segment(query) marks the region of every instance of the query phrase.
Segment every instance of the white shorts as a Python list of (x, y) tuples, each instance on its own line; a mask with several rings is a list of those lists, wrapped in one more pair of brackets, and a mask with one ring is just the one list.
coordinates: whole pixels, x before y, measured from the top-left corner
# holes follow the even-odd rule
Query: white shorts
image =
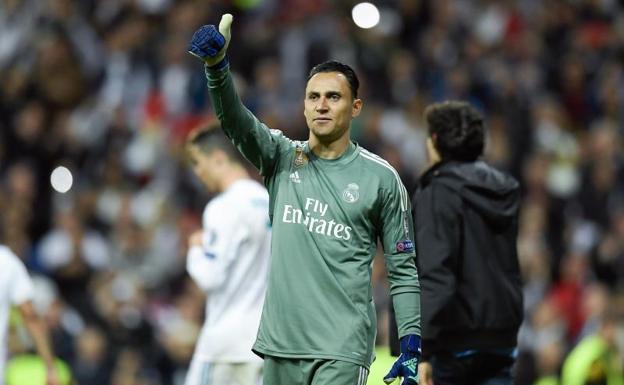
[(185, 381), (185, 385), (262, 385), (262, 370), (263, 362), (245, 363), (215, 363), (198, 360), (193, 357)]

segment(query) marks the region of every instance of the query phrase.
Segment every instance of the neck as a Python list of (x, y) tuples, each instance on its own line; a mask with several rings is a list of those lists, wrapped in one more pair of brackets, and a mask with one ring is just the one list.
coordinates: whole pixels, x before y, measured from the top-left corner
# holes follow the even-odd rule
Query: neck
[(250, 177), (247, 171), (241, 166), (235, 165), (230, 168), (225, 174), (220, 181), (219, 186), (219, 191), (222, 192), (228, 189), (231, 185), (240, 180), (245, 179), (249, 179)]
[(350, 144), (350, 140), (349, 135), (344, 135), (340, 138), (334, 141), (326, 143), (319, 140), (316, 136), (310, 135), (308, 144), (311, 150), (317, 157), (325, 159), (335, 159), (339, 157), (346, 151)]
[(434, 158), (431, 158), (429, 161), (429, 166), (432, 167), (436, 165), (441, 162), (441, 159), (438, 157)]

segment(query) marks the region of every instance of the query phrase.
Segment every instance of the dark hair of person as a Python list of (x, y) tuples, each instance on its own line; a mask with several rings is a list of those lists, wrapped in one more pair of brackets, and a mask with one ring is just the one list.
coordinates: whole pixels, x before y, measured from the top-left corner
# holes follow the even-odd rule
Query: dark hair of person
[(346, 78), (349, 84), (353, 99), (356, 99), (359, 87), (359, 80), (354, 70), (349, 66), (345, 64), (341, 63), (337, 61), (327, 61), (314, 66), (310, 71), (307, 80), (308, 81), (315, 75), (319, 73), (336, 72), (343, 74)]
[(188, 137), (186, 147), (194, 146), (200, 150), (203, 154), (209, 154), (218, 149), (224, 152), (230, 160), (239, 163), (243, 163), (243, 158), (240, 153), (226, 136), (218, 123), (213, 123), (203, 127), (199, 128), (191, 132)]
[(425, 119), (427, 123), (429, 136), (436, 136), (435, 145), (436, 149), (440, 154), (442, 160), (473, 161), (483, 154), (485, 139), (484, 124), (482, 115), (473, 107), (469, 103), (460, 101), (445, 101), (445, 102), (430, 104), (425, 110)]

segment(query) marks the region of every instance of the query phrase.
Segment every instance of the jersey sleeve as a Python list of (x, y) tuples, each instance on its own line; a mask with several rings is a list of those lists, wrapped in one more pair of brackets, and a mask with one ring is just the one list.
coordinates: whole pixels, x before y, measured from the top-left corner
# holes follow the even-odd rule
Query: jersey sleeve
[(13, 282), (9, 289), (10, 291), (9, 296), (10, 300), (13, 305), (20, 305), (30, 300), (33, 298), (34, 290), (32, 281), (25, 267), (19, 258), (15, 255), (11, 253), (10, 258), (12, 270), (11, 278)]
[(242, 103), (235, 89), (228, 65), (223, 68), (214, 70), (207, 67), (205, 69), (210, 97), (217, 116), (225, 133), (247, 160), (251, 162), (259, 171), (262, 176), (267, 177), (272, 175), (279, 159), (279, 155), (283, 148), (289, 144), (290, 140), (283, 135), (281, 131), (269, 128), (255, 117)]
[(226, 281), (228, 269), (239, 250), (244, 245), (248, 230), (242, 224), (236, 212), (224, 209), (217, 205), (211, 205), (205, 210), (203, 221), (203, 233), (202, 246), (193, 246), (189, 249), (187, 257), (187, 271), (193, 279), (204, 291), (209, 292), (217, 289)]
[(410, 205), (407, 192), (396, 173), (389, 184), (382, 192), (380, 213), (381, 221), (380, 236), (384, 251), (385, 262), (389, 284), (397, 321), (399, 338), (409, 334), (421, 335), (420, 320), (420, 288), (416, 265), (413, 224)]

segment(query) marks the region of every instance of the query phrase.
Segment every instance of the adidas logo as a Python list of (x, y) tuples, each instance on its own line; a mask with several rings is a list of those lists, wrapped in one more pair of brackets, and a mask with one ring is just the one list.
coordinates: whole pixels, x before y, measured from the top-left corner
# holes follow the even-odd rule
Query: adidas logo
[(290, 174), (290, 180), (295, 183), (301, 183), (301, 180), (297, 171), (296, 171)]

